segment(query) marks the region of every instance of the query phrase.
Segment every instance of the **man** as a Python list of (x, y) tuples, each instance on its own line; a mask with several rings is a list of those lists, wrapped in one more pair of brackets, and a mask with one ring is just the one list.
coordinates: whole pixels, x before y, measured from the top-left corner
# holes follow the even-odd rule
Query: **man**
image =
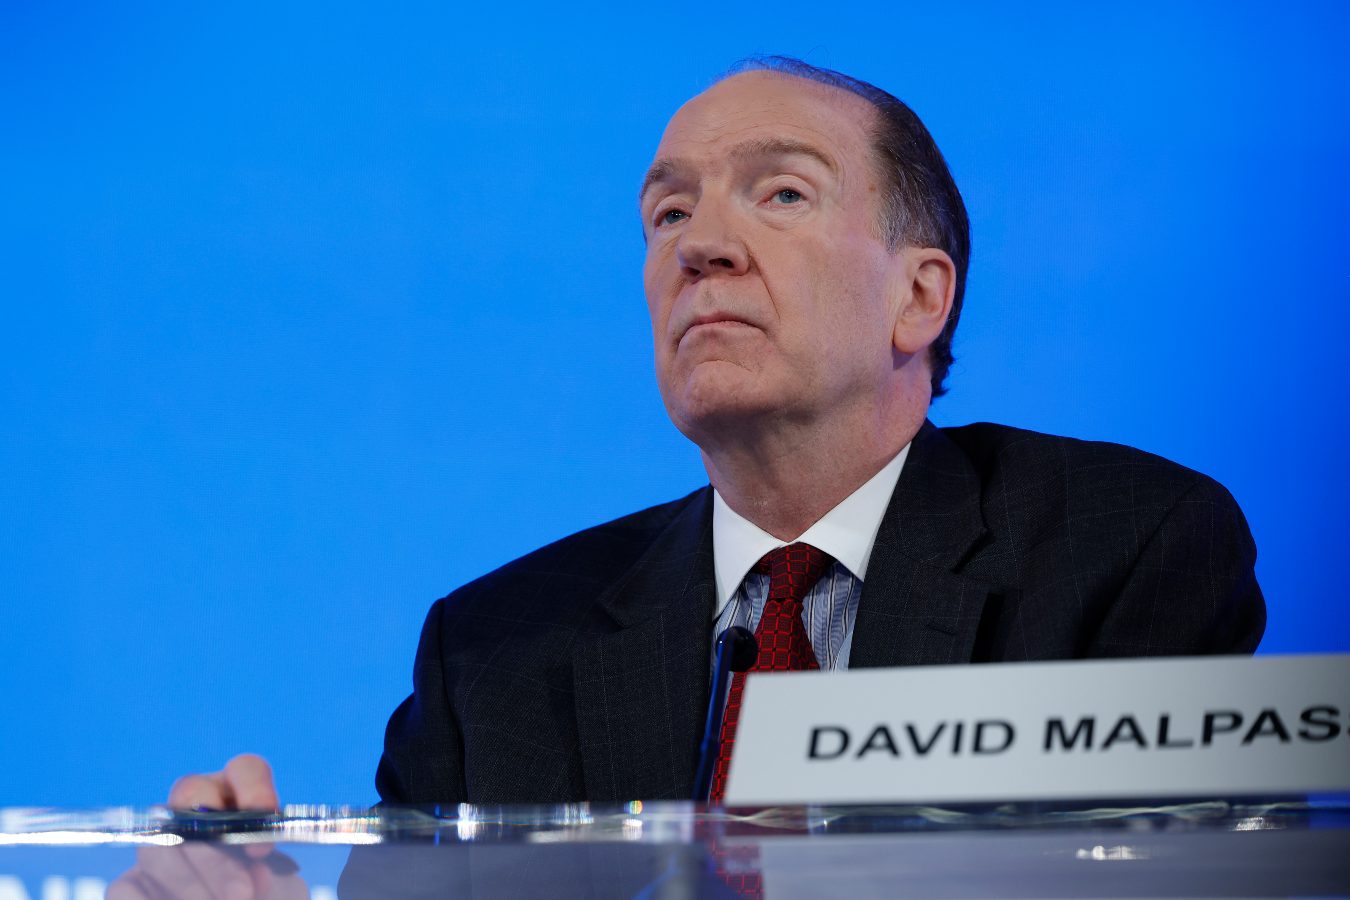
[[(699, 446), (712, 485), (679, 500), (571, 536), (505, 566), (438, 601), (427, 617), (415, 663), (414, 693), (392, 716), (376, 781), (383, 800), (402, 803), (611, 801), (689, 797), (708, 696), (712, 638), (729, 624), (780, 629), (794, 667), (836, 668), (1013, 660), (1252, 651), (1264, 629), (1264, 604), (1253, 574), (1255, 549), (1241, 513), (1224, 488), (1202, 475), (1130, 448), (1057, 438), (988, 424), (938, 430), (925, 419), (933, 395), (942, 393), (962, 299), (969, 246), (965, 208), (939, 151), (909, 108), (872, 86), (791, 60), (772, 59), (727, 78), (687, 103), (670, 122), (642, 188), (640, 206), (647, 245), (645, 277), (661, 394), (674, 425)], [(246, 755), (218, 774), (181, 779), (170, 796), (172, 806), (271, 807), (278, 803), (265, 762)], [(807, 584), (784, 574), (809, 558)]]

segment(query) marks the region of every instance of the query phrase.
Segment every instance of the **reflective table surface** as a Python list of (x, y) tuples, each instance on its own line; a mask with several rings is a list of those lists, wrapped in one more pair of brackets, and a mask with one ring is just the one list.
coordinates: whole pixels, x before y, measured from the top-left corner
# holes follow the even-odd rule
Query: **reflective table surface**
[(1350, 797), (1205, 800), (1153, 805), (1114, 803), (1031, 803), (973, 806), (803, 806), (726, 810), (685, 803), (580, 804), (556, 806), (472, 806), (368, 809), (333, 806), (287, 806), (282, 813), (176, 813), (161, 807), (87, 810), (0, 809), (0, 900), (90, 900), (94, 898), (395, 897), (960, 897), (1350, 896)]

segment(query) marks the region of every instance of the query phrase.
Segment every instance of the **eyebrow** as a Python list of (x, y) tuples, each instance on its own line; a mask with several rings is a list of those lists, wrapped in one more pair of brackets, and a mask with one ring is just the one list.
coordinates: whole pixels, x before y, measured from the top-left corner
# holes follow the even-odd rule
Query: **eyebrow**
[[(732, 160), (738, 162), (772, 157), (803, 156), (817, 160), (833, 173), (838, 174), (838, 166), (827, 154), (811, 144), (784, 138), (764, 138), (742, 142), (732, 147), (729, 154)], [(638, 198), (640, 204), (653, 186), (687, 177), (694, 167), (687, 162), (677, 158), (663, 158), (656, 161), (648, 171), (642, 183)]]

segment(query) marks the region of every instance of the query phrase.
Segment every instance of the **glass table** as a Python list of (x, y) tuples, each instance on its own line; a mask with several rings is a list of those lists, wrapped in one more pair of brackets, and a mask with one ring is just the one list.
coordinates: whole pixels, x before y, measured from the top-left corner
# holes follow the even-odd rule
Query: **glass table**
[(0, 808), (0, 900), (90, 900), (94, 898), (377, 897), (813, 897), (1063, 897), (1350, 896), (1350, 795), (1307, 798), (1205, 799), (1182, 803), (1028, 803), (970, 806), (799, 806), (729, 810), (686, 803), (577, 804), (554, 806), (470, 806), (365, 809), (334, 806), (287, 806), (281, 813), (177, 813), (161, 807), (84, 810)]

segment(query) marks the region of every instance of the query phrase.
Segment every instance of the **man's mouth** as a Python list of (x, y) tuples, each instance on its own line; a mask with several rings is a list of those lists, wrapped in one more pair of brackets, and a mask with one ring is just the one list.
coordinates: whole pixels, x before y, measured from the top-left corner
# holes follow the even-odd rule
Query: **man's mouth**
[(720, 312), (701, 314), (692, 319), (681, 336), (681, 340), (697, 330), (717, 328), (757, 328), (754, 324), (744, 319), (728, 313)]

